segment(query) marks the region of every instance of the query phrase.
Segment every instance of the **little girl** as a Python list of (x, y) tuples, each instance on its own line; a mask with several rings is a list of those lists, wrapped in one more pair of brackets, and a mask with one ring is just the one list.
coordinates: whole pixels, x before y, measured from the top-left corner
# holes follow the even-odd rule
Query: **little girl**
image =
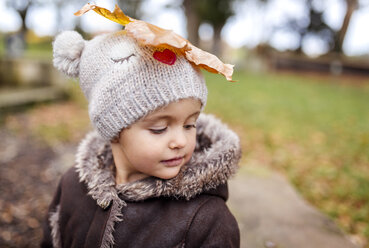
[(235, 173), (241, 152), (237, 135), (212, 116), (200, 113), (206, 104), (207, 90), (204, 79), (197, 65), (179, 50), (168, 45), (164, 48), (145, 44), (128, 33), (130, 29), (98, 36), (87, 42), (75, 31), (66, 31), (57, 36), (54, 43), (54, 65), (68, 76), (79, 77), (80, 86), (89, 102), (89, 116), (95, 128), (79, 145), (75, 166), (68, 170), (61, 179), (47, 216), (42, 247), (231, 247), (239, 247), (240, 242), (238, 225), (225, 203), (228, 197), (227, 180)]

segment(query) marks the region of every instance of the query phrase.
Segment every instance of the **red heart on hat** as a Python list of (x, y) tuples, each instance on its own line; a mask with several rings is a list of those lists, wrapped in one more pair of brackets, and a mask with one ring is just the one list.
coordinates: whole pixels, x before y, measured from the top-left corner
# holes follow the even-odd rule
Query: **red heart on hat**
[(153, 57), (157, 60), (161, 62), (169, 65), (173, 65), (175, 63), (176, 59), (176, 54), (172, 51), (168, 49), (166, 49), (161, 52), (160, 51), (156, 51), (154, 52)]

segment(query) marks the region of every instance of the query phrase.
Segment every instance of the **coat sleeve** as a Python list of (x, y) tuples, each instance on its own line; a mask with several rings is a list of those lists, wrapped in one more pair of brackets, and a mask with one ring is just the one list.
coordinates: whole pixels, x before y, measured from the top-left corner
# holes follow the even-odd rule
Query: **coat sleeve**
[(211, 197), (201, 204), (195, 214), (190, 224), (185, 241), (185, 247), (211, 247), (234, 248), (240, 247), (240, 232), (236, 220), (229, 210), (224, 201), (224, 200), (218, 197)]
[(43, 227), (43, 238), (42, 238), (40, 247), (45, 248), (50, 247), (54, 247), (53, 243), (54, 243), (56, 238), (55, 236), (60, 234), (54, 232), (56, 231), (51, 229), (53, 228), (51, 227), (52, 223), (50, 222), (54, 222), (53, 224), (57, 225), (59, 214), (59, 207), (61, 195), (61, 185), (62, 180), (60, 180), (60, 181), (54, 196), (44, 220), (42, 227)]

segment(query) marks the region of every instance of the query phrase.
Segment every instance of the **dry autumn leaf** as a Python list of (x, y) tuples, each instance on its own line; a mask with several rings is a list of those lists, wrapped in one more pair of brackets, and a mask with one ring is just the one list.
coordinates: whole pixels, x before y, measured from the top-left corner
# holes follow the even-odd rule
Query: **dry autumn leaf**
[(167, 30), (146, 22), (140, 20), (136, 20), (130, 23), (125, 26), (125, 31), (126, 29), (128, 35), (135, 38), (140, 42), (145, 45), (150, 45), (156, 47), (169, 47), (180, 50), (183, 54), (186, 49), (187, 51), (187, 46), (190, 42), (185, 39), (171, 30)]
[(170, 30), (163, 29), (159, 27), (141, 20), (136, 20), (125, 15), (121, 9), (116, 4), (113, 13), (104, 8), (88, 3), (79, 10), (75, 15), (80, 16), (89, 11), (92, 10), (108, 19), (125, 26), (125, 29), (128, 35), (136, 39), (143, 45), (147, 45), (159, 48), (169, 48), (175, 50), (185, 56), (187, 60), (199, 67), (213, 73), (218, 73), (224, 75), (228, 81), (232, 81), (233, 65), (225, 64), (214, 55), (204, 51), (191, 44), (189, 41)]
[(97, 6), (94, 4), (87, 3), (87, 4), (83, 6), (80, 10), (73, 14), (79, 16), (80, 16), (91, 10), (93, 10), (97, 13), (108, 19), (113, 21), (124, 26), (133, 21), (135, 20), (125, 15), (118, 5), (115, 5), (115, 8), (113, 12), (111, 12), (108, 10), (104, 8)]

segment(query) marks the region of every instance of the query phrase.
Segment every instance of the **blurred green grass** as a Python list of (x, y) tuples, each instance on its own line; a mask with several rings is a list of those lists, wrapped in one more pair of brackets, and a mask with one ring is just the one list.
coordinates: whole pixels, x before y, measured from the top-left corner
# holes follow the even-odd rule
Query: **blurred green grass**
[[(46, 37), (40, 38), (31, 32), (31, 34), (29, 38), (28, 39), (26, 47), (22, 57), (29, 58), (40, 59), (38, 58), (52, 59), (52, 37)], [(0, 58), (6, 56), (7, 56), (6, 45), (6, 37), (10, 34), (0, 33)]]
[(306, 199), (333, 218), (348, 232), (352, 234), (359, 234), (366, 244), (369, 239), (369, 86), (369, 80), (358, 84), (357, 80), (337, 77), (300, 75), (296, 74), (256, 74), (241, 72), (236, 72), (234, 76), (236, 83), (229, 83), (219, 76), (210, 73), (206, 74), (209, 96), (206, 112), (214, 113), (224, 121), (231, 124), (240, 135), (243, 149), (243, 166), (251, 168), (266, 168), (278, 171), (286, 175)]

